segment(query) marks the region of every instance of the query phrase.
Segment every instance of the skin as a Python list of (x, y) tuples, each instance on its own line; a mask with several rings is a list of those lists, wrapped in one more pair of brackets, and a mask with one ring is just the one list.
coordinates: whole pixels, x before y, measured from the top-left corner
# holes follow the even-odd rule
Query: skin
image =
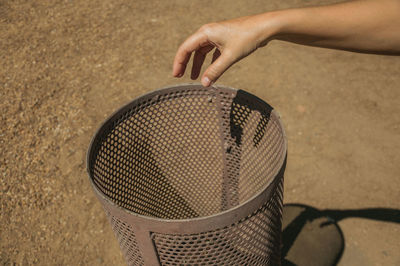
[(204, 72), (201, 78), (203, 86), (210, 86), (231, 66), (243, 58), (249, 55), (272, 40), (286, 41), (309, 46), (321, 47), (366, 53), (400, 55), (400, 0), (360, 0), (325, 6), (274, 11), (261, 14), (243, 17), (204, 25), (192, 35), (187, 38), (178, 49), (173, 64), (173, 76), (182, 78), (193, 51), (194, 55), (191, 76), (193, 80), (198, 78), (203, 64), (207, 54), (214, 50), (211, 64)]

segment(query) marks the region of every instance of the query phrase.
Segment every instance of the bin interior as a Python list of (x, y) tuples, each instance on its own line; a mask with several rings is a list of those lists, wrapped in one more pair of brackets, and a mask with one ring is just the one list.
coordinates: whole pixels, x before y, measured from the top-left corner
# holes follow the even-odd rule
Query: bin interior
[(109, 199), (118, 205), (137, 214), (164, 219), (186, 219), (211, 215), (227, 210), (245, 202), (261, 191), (271, 182), (281, 165), (282, 158), (285, 154), (284, 136), (278, 117), (271, 107), (256, 97), (239, 90), (212, 90), (199, 87), (175, 90), (161, 91), (144, 96), (124, 108), (104, 124), (93, 142), (90, 154), (89, 171), (95, 187)]

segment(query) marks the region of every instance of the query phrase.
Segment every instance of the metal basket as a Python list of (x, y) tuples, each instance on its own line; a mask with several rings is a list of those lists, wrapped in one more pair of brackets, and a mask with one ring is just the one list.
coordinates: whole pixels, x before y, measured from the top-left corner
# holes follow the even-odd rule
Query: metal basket
[(281, 221), (282, 214), (283, 180), (286, 158), (287, 142), (279, 117), (272, 107), (257, 97), (244, 91), (223, 87), (204, 88), (200, 85), (181, 85), (157, 90), (137, 98), (108, 118), (95, 135), (89, 148), (87, 164), (88, 173), (95, 192), (103, 206), (129, 265), (280, 265)]

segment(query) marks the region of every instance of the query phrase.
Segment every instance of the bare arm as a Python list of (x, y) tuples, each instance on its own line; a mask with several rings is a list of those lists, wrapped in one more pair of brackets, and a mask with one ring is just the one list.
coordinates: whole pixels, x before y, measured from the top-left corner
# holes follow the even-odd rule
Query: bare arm
[(280, 16), (282, 21), (277, 39), (301, 44), (360, 52), (390, 54), (400, 54), (400, 0), (361, 0), (326, 6), (282, 11)]
[(190, 37), (179, 47), (174, 60), (173, 75), (179, 77), (183, 75), (191, 54), (195, 52), (192, 69), (192, 79), (196, 79), (199, 75), (201, 67), (204, 61), (206, 54), (215, 48), (212, 63), (202, 75), (202, 85), (208, 86), (219, 78), (231, 65), (273, 40), (281, 40), (305, 45), (338, 49), (367, 53), (388, 54), (400, 55), (400, 0), (360, 0), (326, 6), (284, 10), (276, 11), (214, 23), (206, 24)]

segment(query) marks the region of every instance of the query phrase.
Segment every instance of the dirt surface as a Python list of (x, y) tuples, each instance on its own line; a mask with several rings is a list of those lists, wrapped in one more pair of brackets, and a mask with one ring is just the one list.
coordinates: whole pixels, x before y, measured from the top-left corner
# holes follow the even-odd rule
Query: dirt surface
[[(176, 0), (172, 1), (122, 1), (118, 0), (68, 1), (3, 1), (0, 5), (0, 106), (1, 114), (0, 145), (0, 265), (123, 265), (124, 261), (105, 215), (91, 189), (85, 169), (85, 155), (91, 137), (104, 118), (123, 104), (146, 92), (172, 84), (191, 82), (188, 77), (178, 80), (171, 77), (172, 61), (177, 47), (186, 37), (204, 23), (277, 9), (325, 3), (330, 1), (227, 1)], [(350, 209), (385, 208), (400, 209), (400, 57), (368, 55), (299, 46), (280, 42), (273, 42), (228, 70), (218, 83), (254, 93), (272, 105), (280, 112), (287, 131), (289, 144), (288, 165), (285, 178), (285, 202), (306, 204), (321, 209)], [(339, 265), (400, 265), (400, 225), (393, 222), (381, 222), (378, 214), (374, 219), (363, 219), (350, 216), (338, 222), (345, 236), (345, 250)]]

